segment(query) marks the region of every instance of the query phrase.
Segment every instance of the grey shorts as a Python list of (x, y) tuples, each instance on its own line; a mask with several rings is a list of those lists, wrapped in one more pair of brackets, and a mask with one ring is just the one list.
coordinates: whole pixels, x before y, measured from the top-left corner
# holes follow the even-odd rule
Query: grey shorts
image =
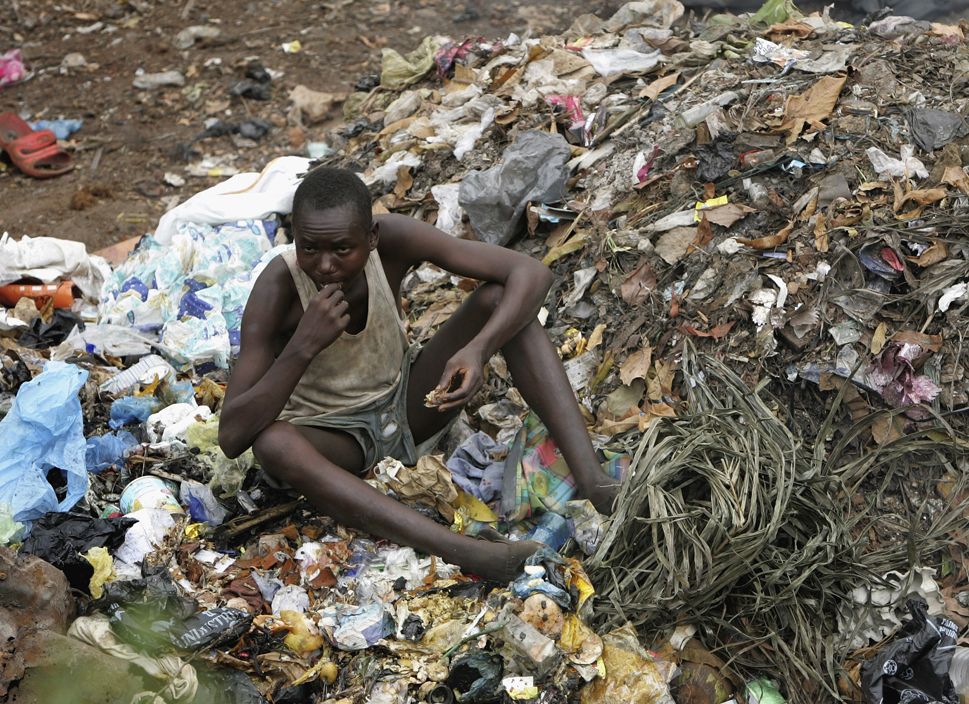
[(407, 466), (414, 466), (418, 458), (433, 450), (442, 436), (449, 430), (450, 424), (420, 445), (416, 445), (407, 421), (407, 392), (411, 366), (420, 351), (420, 346), (415, 344), (408, 348), (402, 361), (400, 379), (397, 385), (387, 396), (360, 410), (337, 416), (297, 417), (289, 420), (293, 425), (339, 430), (353, 436), (359, 444), (364, 454), (364, 469), (369, 469), (386, 457), (393, 457)]

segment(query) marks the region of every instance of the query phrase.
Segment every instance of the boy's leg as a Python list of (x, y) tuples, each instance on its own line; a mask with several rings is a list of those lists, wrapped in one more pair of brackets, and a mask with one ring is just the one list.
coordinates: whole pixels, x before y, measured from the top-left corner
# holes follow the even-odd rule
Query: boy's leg
[[(502, 351), (516, 386), (531, 409), (537, 413), (561, 451), (575, 478), (579, 495), (590, 500), (600, 512), (611, 514), (619, 483), (604, 473), (592, 446), (590, 437), (562, 363), (543, 327), (535, 319), (503, 346)], [(442, 428), (459, 410), (443, 413), (424, 406), (424, 398), (437, 384), (450, 357), (470, 342), (486, 323), (498, 302), (503, 291), (501, 285), (490, 283), (477, 288), (426, 345), (412, 366), (408, 389), (407, 410), (409, 423), (416, 442), (420, 443)]]
[(363, 453), (354, 439), (346, 433), (315, 428), (300, 427), (278, 420), (259, 435), (253, 446), (254, 453), (263, 468), (275, 477), (288, 483), (302, 493), (317, 509), (341, 523), (442, 558), (446, 561), (460, 566), (466, 571), (504, 584), (518, 576), (523, 559), (533, 553), (536, 547), (520, 544), (512, 546), (475, 540), (456, 533), (377, 491), (353, 473), (363, 469)]

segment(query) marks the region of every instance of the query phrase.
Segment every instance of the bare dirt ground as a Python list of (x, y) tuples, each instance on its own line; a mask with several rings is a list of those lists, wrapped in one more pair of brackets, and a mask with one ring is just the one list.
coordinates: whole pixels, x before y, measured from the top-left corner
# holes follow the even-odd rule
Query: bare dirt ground
[[(361, 77), (379, 73), (382, 46), (410, 52), (426, 35), (475, 36), (494, 41), (513, 32), (549, 33), (563, 30), (581, 13), (611, 14), (620, 3), (594, 0), (563, 0), (547, 4), (533, 0), (463, 3), (434, 0), (395, 1), (373, 0), (218, 2), (210, 0), (131, 0), (124, 4), (103, 0), (68, 0), (68, 4), (45, 0), (0, 0), (0, 53), (19, 47), (35, 77), (25, 83), (0, 91), (0, 112), (12, 111), (29, 120), (82, 117), (84, 125), (69, 141), (77, 169), (66, 176), (42, 181), (25, 176), (7, 162), (0, 165), (0, 230), (14, 236), (52, 236), (85, 241), (91, 251), (154, 229), (170, 195), (184, 200), (220, 179), (187, 177), (186, 160), (176, 149), (199, 133), (207, 119), (239, 120), (252, 117), (271, 119), (275, 126), (257, 145), (240, 148), (227, 136), (201, 140), (194, 146), (201, 154), (227, 159), (240, 171), (261, 169), (271, 157), (306, 153), (298, 141), (318, 141), (340, 119), (339, 107), (330, 122), (317, 123), (301, 135), (287, 124), (290, 90), (300, 83), (316, 91), (349, 92)], [(258, 101), (227, 94), (231, 83), (245, 77), (245, 66), (254, 59), (282, 75), (271, 82), (271, 100)], [(173, 39), (182, 29), (198, 25), (215, 26), (225, 35), (218, 45), (199, 45), (181, 52), (173, 47)], [(146, 73), (174, 70), (186, 74), (186, 86), (143, 91), (131, 85), (139, 68)], [(78, 69), (61, 68), (65, 55), (81, 53), (88, 65)], [(184, 176), (188, 182), (178, 189), (163, 182), (166, 172)], [(297, 39), (303, 47), (298, 53), (284, 53), (282, 45)]]

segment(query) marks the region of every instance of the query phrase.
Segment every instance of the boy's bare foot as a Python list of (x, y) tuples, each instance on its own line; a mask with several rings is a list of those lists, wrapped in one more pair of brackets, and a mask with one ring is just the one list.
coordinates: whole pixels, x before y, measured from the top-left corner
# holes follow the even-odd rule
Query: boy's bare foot
[(617, 506), (616, 498), (617, 499), (622, 487), (621, 483), (611, 478), (608, 478), (608, 483), (598, 484), (594, 486), (589, 490), (578, 489), (580, 496), (589, 500), (600, 514), (608, 516), (613, 514)]

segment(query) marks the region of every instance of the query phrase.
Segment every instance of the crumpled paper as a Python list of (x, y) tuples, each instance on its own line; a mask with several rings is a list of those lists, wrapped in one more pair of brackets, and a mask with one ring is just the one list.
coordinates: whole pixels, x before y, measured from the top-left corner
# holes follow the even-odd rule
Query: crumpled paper
[(939, 586), (934, 579), (936, 569), (921, 567), (906, 573), (893, 571), (884, 575), (884, 580), (892, 586), (856, 587), (851, 593), (852, 603), (841, 603), (838, 608), (838, 627), (840, 639), (849, 639), (848, 650), (854, 650), (882, 640), (902, 626), (902, 618), (906, 616), (905, 601), (910, 598), (920, 597), (928, 604), (930, 616), (944, 616), (944, 602)]

